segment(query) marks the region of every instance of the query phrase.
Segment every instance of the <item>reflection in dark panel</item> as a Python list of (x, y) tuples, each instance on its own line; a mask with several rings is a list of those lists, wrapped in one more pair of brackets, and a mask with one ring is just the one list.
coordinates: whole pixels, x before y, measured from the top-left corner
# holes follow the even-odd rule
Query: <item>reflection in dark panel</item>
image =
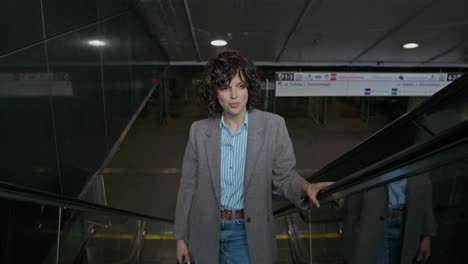
[(106, 154), (107, 142), (105, 130), (105, 122), (101, 80), (101, 73), (99, 51), (102, 47), (89, 45), (87, 41), (93, 39), (98, 40), (98, 32), (97, 25), (84, 28), (51, 40), (47, 43), (49, 55), (50, 71), (63, 80), (71, 82), (71, 95), (53, 97), (53, 104), (60, 162), (62, 173), (63, 190), (65, 195), (76, 196), (90, 177), (102, 163)]
[(62, 214), (62, 221), (60, 247), (59, 263), (67, 264), (70, 263), (138, 263), (136, 260), (138, 256), (136, 248), (142, 236), (138, 236), (140, 224), (139, 220), (107, 215), (75, 210), (64, 210)]
[[(188, 19), (184, 3), (189, 3), (189, 1), (171, 1), (167, 2), (149, 1), (141, 1), (136, 9), (142, 20), (146, 21), (145, 29), (149, 33), (146, 35), (154, 37), (172, 60), (184, 60), (184, 58), (198, 58), (197, 49), (192, 45), (189, 44), (193, 42), (190, 27), (186, 27), (190, 23)], [(195, 36), (200, 34), (205, 36), (208, 32), (206, 27), (201, 27), (194, 31)], [(204, 3), (193, 3), (206, 10), (214, 4), (214, 2)], [(216, 14), (206, 13), (205, 17), (212, 23), (217, 24), (216, 20), (211, 18)], [(227, 12), (222, 12), (224, 17), (233, 11), (226, 8)], [(206, 40), (201, 42), (197, 37), (199, 43), (206, 43)], [(191, 7), (186, 7), (190, 10), (186, 10), (190, 12)], [(217, 49), (211, 49), (213, 52)], [(199, 46), (203, 48), (203, 44)], [(205, 56), (203, 59), (207, 59)]]
[[(154, 84), (160, 83), (160, 79), (162, 78), (162, 66), (132, 66), (131, 70), (132, 80), (132, 84), (131, 103), (133, 111), (136, 111)], [(154, 93), (158, 92), (159, 87), (157, 87)]]
[(99, 6), (98, 10), (99, 14), (99, 20), (101, 20), (115, 15), (127, 10), (129, 7), (129, 1), (127, 0), (97, 0)]
[(159, 44), (157, 40), (157, 36), (152, 36), (147, 25), (143, 19), (143, 17), (138, 14), (138, 11), (133, 10), (129, 12), (130, 34), (131, 32), (132, 59), (135, 61), (146, 61), (161, 62), (161, 64), (167, 64), (168, 58), (166, 54)]
[(464, 106), (468, 103), (468, 89), (463, 89), (456, 95), (451, 97), (422, 115), (416, 120), (433, 135), (438, 134), (446, 130), (451, 127), (456, 125), (462, 122), (467, 118), (464, 110)]
[(6, 200), (0, 200), (1, 213), (0, 228), (1, 232), (0, 241), (0, 263), (22, 264), (25, 263), (55, 263), (56, 255), (56, 244), (58, 228), (58, 209), (46, 206)]
[[(159, 44), (149, 32), (147, 27), (142, 18), (135, 10), (129, 12), (129, 26), (131, 38), (131, 61), (135, 63), (143, 61), (161, 62), (162, 65), (166, 64), (168, 58), (164, 51), (161, 48)], [(152, 65), (154, 66), (144, 66), (132, 65), (132, 105), (135, 110), (139, 106), (153, 84), (161, 79), (164, 66)]]
[[(453, 155), (450, 163), (416, 175), (369, 190), (346, 197), (344, 201), (345, 213), (343, 238), (345, 259), (350, 263), (373, 263), (380, 259), (390, 259), (390, 263), (414, 263), (429, 259), (430, 263), (444, 263), (449, 258), (451, 263), (464, 263), (463, 258), (460, 253), (466, 243), (468, 232), (466, 225), (468, 218), (467, 210), (468, 200), (468, 157), (464, 155)], [(426, 112), (420, 120), (430, 130), (422, 130), (416, 133), (415, 144), (420, 143), (422, 134), (427, 141), (428, 135), (441, 133), (448, 129), (461, 129), (460, 124), (466, 118), (457, 104), (460, 98), (452, 98)], [(441, 159), (449, 159), (448, 154), (455, 154), (456, 148), (453, 153), (437, 152)], [(395, 170), (390, 173), (398, 174), (402, 170)]]
[[(50, 84), (60, 89), (64, 85), (53, 80), (55, 78), (47, 73), (45, 58), (45, 49), (42, 43), (0, 59), (0, 122), (3, 126), (0, 130), (0, 143), (1, 147), (0, 156), (0, 181), (12, 183), (55, 193), (60, 193), (60, 186), (57, 168), (57, 158), (55, 147), (50, 100), (50, 95), (55, 96), (48, 88)], [(60, 92), (59, 90), (54, 90), (52, 92)]]
[(466, 238), (468, 235), (468, 227), (466, 224), (468, 220), (468, 156), (467, 159), (458, 161), (432, 171), (431, 174), (433, 185), (433, 199), (438, 227), (437, 234), (433, 239), (433, 251), (431, 263), (444, 263), (449, 258), (451, 263), (466, 263), (463, 252), (466, 246)]
[[(468, 156), (464, 160), (460, 160), (434, 170), (429, 173), (433, 183), (433, 201), (435, 210), (436, 220), (438, 225), (437, 234), (432, 240), (432, 255), (431, 263), (442, 263), (449, 259), (451, 263), (462, 263), (466, 262), (465, 257), (459, 252), (463, 252), (468, 234), (468, 228), (466, 224), (468, 220)], [(416, 121), (430, 134), (436, 136), (454, 127), (467, 120), (465, 106), (467, 105), (468, 89), (461, 89), (458, 93), (446, 99), (419, 117)]]
[(58, 34), (66, 32), (97, 21), (97, 9), (96, 0), (75, 0), (71, 1), (51, 0), (43, 0), (43, 6), (46, 37), (48, 38)]
[(417, 259), (429, 258), (429, 263), (445, 263), (447, 259), (451, 259), (450, 263), (464, 263), (462, 251), (468, 235), (468, 228), (466, 224), (468, 220), (468, 157), (463, 157), (448, 164), (423, 173), (346, 197), (344, 201), (344, 210), (345, 214), (343, 232), (344, 256), (348, 263), (375, 263), (379, 259), (383, 257), (382, 250), (385, 246), (389, 247), (388, 252), (394, 252), (383, 258), (390, 258), (395, 257), (398, 261), (389, 263), (418, 263)]
[(128, 3), (130, 8), (134, 8), (135, 7), (139, 4), (140, 4), (141, 0), (127, 0)]
[[(371, 189), (345, 198), (345, 212), (343, 239), (345, 260), (350, 263), (411, 263), (417, 254), (419, 246), (424, 239), (430, 240), (437, 232), (432, 199), (432, 184), (430, 178), (430, 173), (423, 173), (418, 175)], [(378, 262), (377, 259), (390, 260), (390, 262)]]
[(466, 204), (462, 207), (448, 208), (444, 208), (436, 210), (437, 221), (438, 225), (438, 235), (432, 239), (432, 257), (428, 263), (466, 263), (466, 255), (465, 257), (468, 231), (468, 209)]
[(109, 140), (109, 145), (112, 146), (118, 138), (129, 121), (131, 116), (134, 112), (131, 103), (131, 91), (130, 66), (128, 62), (130, 55), (130, 44), (127, 20), (127, 16), (125, 14), (102, 22), (101, 27), (101, 31), (102, 37), (107, 44), (102, 49), (102, 56), (104, 85), (105, 101), (107, 117), (107, 125)]
[(9, 51), (21, 48), (25, 46), (42, 40), (43, 36), (42, 22), (40, 1), (34, 0), (17, 1), (13, 0), (2, 0), (0, 3), (0, 31), (2, 35), (2, 40), (0, 43), (0, 54), (6, 53)]
[(468, 156), (467, 159), (452, 163), (448, 166), (444, 166), (433, 171), (431, 175), (434, 183), (434, 200), (435, 206), (439, 208), (446, 207), (456, 207), (468, 205), (468, 176)]

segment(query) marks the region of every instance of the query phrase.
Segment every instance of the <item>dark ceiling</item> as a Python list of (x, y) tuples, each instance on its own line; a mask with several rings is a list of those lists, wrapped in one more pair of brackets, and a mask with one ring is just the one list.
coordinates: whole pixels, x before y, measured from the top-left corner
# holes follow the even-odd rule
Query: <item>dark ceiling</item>
[[(390, 1), (374, 0), (287, 0), (142, 0), (137, 9), (144, 18), (153, 36), (157, 39), (169, 58), (171, 65), (194, 65), (203, 64), (222, 49), (237, 49), (253, 59), (259, 65), (291, 65), (336, 66), (355, 65), (359, 66), (460, 67), (468, 67), (468, 0), (462, 0), (394, 0)], [(217, 48), (210, 45), (210, 41), (215, 38), (225, 38), (229, 44), (223, 48)], [(420, 44), (419, 48), (411, 50), (401, 48), (402, 43), (415, 42)]]

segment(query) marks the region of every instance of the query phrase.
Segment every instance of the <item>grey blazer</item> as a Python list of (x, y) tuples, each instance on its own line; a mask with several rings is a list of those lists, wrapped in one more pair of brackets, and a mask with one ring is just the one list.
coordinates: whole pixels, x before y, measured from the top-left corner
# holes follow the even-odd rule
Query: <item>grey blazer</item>
[[(249, 113), (249, 118), (246, 161), (244, 179), (244, 207), (246, 222), (246, 230), (251, 263), (274, 263), (276, 256), (275, 224), (272, 213), (272, 192), (273, 188), (292, 202), (299, 206), (302, 189), (305, 180), (295, 172), (295, 157), (292, 144), (283, 118), (274, 114), (255, 110)], [(218, 263), (218, 257), (220, 234), (220, 154), (221, 144), (219, 123), (221, 118), (211, 118), (194, 122), (191, 127), (190, 133), (183, 160), (181, 181), (178, 193), (174, 234), (176, 239), (182, 239), (187, 242), (190, 253), (204, 264), (213, 264)]]

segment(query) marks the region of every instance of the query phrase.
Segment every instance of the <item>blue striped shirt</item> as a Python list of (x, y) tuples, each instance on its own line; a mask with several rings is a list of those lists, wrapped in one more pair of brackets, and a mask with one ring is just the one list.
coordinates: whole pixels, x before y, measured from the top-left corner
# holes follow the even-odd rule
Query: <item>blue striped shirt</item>
[(395, 208), (404, 207), (406, 204), (406, 194), (407, 182), (407, 178), (404, 178), (400, 180), (395, 182), (393, 182), (388, 184), (388, 206), (391, 208)]
[(224, 116), (222, 116), (220, 124), (221, 134), (221, 209), (227, 209), (236, 210), (243, 209), (244, 201), (244, 175), (247, 143), (248, 125), (248, 116), (247, 112), (243, 123), (233, 136), (224, 122)]

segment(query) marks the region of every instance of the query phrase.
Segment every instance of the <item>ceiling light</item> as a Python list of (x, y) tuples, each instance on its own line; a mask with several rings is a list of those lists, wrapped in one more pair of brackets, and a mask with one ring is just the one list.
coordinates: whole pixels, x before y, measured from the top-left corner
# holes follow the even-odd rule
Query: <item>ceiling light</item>
[(227, 42), (225, 40), (219, 39), (218, 40), (214, 40), (210, 42), (211, 45), (219, 47), (227, 45)]
[(88, 42), (89, 45), (98, 47), (105, 46), (106, 44), (106, 43), (100, 40), (92, 40)]
[(402, 48), (407, 49), (411, 49), (418, 48), (419, 46), (419, 44), (417, 43), (406, 43), (402, 45)]

